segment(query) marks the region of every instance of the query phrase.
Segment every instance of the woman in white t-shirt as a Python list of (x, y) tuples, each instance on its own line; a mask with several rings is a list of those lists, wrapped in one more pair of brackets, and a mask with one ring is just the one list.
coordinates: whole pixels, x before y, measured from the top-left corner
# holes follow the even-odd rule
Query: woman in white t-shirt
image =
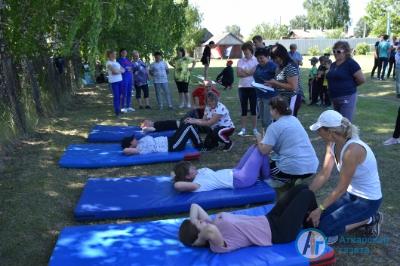
[(252, 42), (246, 42), (241, 47), (244, 57), (239, 60), (237, 64), (237, 75), (239, 78), (239, 82), (238, 86), (239, 92), (239, 98), (241, 106), (241, 129), (238, 135), (241, 136), (245, 136), (246, 134), (247, 119), (248, 105), (250, 106), (251, 119), (253, 131), (254, 136), (260, 133), (257, 130), (257, 121), (256, 112), (257, 100), (256, 89), (251, 85), (254, 80), (253, 75), (255, 71), (258, 64), (257, 60), (254, 56), (254, 48)]
[(108, 79), (113, 95), (113, 100), (114, 110), (117, 117), (120, 114), (121, 110), (121, 105), (120, 101), (122, 92), (122, 75), (125, 71), (123, 67), (116, 61), (116, 52), (111, 50), (107, 50), (106, 55), (108, 60), (106, 64), (106, 68), (108, 72)]
[(329, 179), (335, 164), (339, 172), (339, 179), (336, 186), (333, 190), (319, 205), (319, 207), (312, 211), (308, 219), (328, 237), (328, 242), (333, 243), (337, 241), (339, 235), (356, 228), (363, 227), (373, 237), (377, 237), (380, 232), (380, 227), (383, 220), (383, 214), (378, 212), (382, 199), (382, 194), (376, 159), (372, 151), (368, 145), (359, 139), (358, 134), (358, 129), (346, 118), (336, 111), (329, 110), (322, 113), (319, 117), (316, 123), (310, 126), (311, 131), (317, 131), (319, 136), (326, 141), (326, 148), (325, 159), (322, 168), (310, 185), (310, 189), (315, 192), (325, 185)]
[(268, 126), (264, 137), (257, 135), (258, 147), (263, 154), (268, 154), (273, 151), (276, 155), (270, 166), (272, 179), (269, 184), (274, 187), (279, 187), (288, 184), (293, 184), (297, 179), (301, 179), (309, 177), (316, 173), (318, 166), (318, 159), (307, 133), (298, 119), (291, 115), (291, 110), (288, 104), (287, 99), (281, 96), (277, 96), (270, 99), (270, 110), (271, 116), (275, 121)]
[(225, 169), (214, 171), (212, 169), (206, 168), (197, 169), (189, 161), (182, 161), (175, 165), (173, 172), (174, 176), (174, 188), (179, 191), (195, 192), (208, 191), (216, 189), (220, 189), (227, 188), (231, 189), (248, 187), (254, 185), (259, 177), (265, 179), (269, 177), (269, 157), (262, 155), (255, 145), (252, 145), (243, 156), (237, 165), (232, 169)]
[(217, 147), (219, 142), (224, 143), (223, 151), (230, 151), (233, 145), (233, 143), (230, 137), (234, 131), (235, 128), (229, 113), (229, 111), (226, 106), (219, 101), (218, 97), (215, 93), (210, 91), (206, 96), (206, 107), (204, 111), (204, 115), (202, 119), (190, 118), (185, 119), (185, 122), (191, 124), (203, 127), (208, 127), (208, 131), (205, 140), (203, 150), (211, 150)]

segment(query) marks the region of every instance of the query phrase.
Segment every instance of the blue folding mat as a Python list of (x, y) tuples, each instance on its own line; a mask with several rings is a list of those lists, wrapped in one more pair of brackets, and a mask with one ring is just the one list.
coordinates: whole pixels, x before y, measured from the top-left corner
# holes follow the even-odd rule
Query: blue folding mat
[(101, 168), (125, 166), (148, 164), (166, 162), (170, 162), (184, 160), (191, 160), (198, 159), (201, 153), (190, 145), (186, 146), (185, 150), (177, 152), (154, 153), (131, 155), (129, 156), (123, 155), (120, 144), (74, 144), (68, 146), (61, 158), (59, 162), (60, 167), (69, 168)]
[(266, 203), (275, 201), (275, 191), (264, 182), (259, 181), (253, 186), (241, 189), (224, 189), (202, 192), (189, 192), (183, 193), (175, 191), (170, 177), (162, 176), (148, 176), (144, 177), (110, 178), (89, 178), (74, 212), (75, 218), (80, 221), (105, 219), (132, 218), (171, 214), (189, 211), (191, 203), (196, 202), (206, 209), (237, 206), (241, 206), (252, 203)]
[[(101, 265), (105, 266), (112, 265), (125, 266), (168, 265), (172, 266), (207, 265), (244, 265), (276, 265), (280, 266), (303, 265), (330, 265), (335, 262), (334, 250), (327, 245), (323, 255), (311, 262), (298, 253), (295, 242), (274, 245), (267, 247), (259, 247), (255, 246), (243, 248), (229, 253), (219, 254), (213, 253), (206, 248), (193, 248), (184, 246), (178, 239), (178, 232), (182, 219), (168, 219), (155, 221), (119, 224), (110, 224), (79, 226), (66, 227), (61, 232), (49, 262), (49, 266), (80, 266)], [(272, 207), (271, 204), (244, 210), (235, 211), (233, 213), (249, 215), (265, 215)]]
[(162, 131), (156, 132), (143, 133), (142, 129), (137, 126), (119, 126), (99, 125), (95, 125), (91, 130), (87, 138), (87, 142), (120, 142), (123, 138), (132, 136), (133, 135), (138, 139), (146, 135), (149, 135), (154, 137), (163, 136), (172, 136), (175, 132), (175, 130)]

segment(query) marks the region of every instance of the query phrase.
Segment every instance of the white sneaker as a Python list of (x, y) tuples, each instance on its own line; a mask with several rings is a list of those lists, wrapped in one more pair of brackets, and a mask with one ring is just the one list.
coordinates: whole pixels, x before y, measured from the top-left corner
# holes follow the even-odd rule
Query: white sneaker
[(191, 108), (191, 104), (189, 102), (187, 105), (187, 108)]
[(121, 111), (121, 113), (127, 113), (129, 111), (125, 108), (122, 108)]
[(394, 137), (390, 138), (383, 143), (383, 144), (387, 146), (389, 145), (400, 144), (400, 138), (392, 138)]
[(253, 135), (257, 136), (261, 134), (259, 132), (255, 127), (253, 130)]
[(246, 129), (242, 128), (238, 134), (238, 136), (245, 136), (246, 132)]
[(184, 108), (185, 106), (184, 102), (183, 104), (182, 102), (179, 106), (179, 108)]
[(135, 112), (135, 109), (131, 107), (129, 107), (128, 110), (130, 112)]

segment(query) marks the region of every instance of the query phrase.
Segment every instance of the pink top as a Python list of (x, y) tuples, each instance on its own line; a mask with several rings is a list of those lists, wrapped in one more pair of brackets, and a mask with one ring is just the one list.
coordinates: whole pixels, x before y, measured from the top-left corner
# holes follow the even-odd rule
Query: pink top
[(219, 230), (225, 242), (225, 247), (214, 246), (210, 241), (210, 248), (213, 252), (220, 253), (229, 252), (241, 248), (254, 245), (261, 246), (268, 246), (272, 245), (271, 240), (271, 231), (269, 223), (266, 216), (256, 216), (236, 215), (225, 212), (218, 214), (213, 223)]
[[(255, 69), (258, 64), (258, 63), (257, 59), (253, 56), (249, 59), (248, 59), (244, 57), (239, 60), (237, 64), (238, 69), (239, 68), (241, 68), (244, 70), (255, 70)], [(251, 83), (254, 81), (253, 75), (250, 76), (239, 78), (239, 82), (238, 87), (252, 87)]]

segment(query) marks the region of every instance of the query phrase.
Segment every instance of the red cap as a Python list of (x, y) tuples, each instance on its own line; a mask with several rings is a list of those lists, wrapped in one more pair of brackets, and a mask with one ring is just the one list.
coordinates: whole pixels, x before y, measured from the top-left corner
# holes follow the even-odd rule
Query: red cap
[(233, 63), (233, 61), (232, 60), (228, 60), (227, 63), (227, 65), (232, 65)]

